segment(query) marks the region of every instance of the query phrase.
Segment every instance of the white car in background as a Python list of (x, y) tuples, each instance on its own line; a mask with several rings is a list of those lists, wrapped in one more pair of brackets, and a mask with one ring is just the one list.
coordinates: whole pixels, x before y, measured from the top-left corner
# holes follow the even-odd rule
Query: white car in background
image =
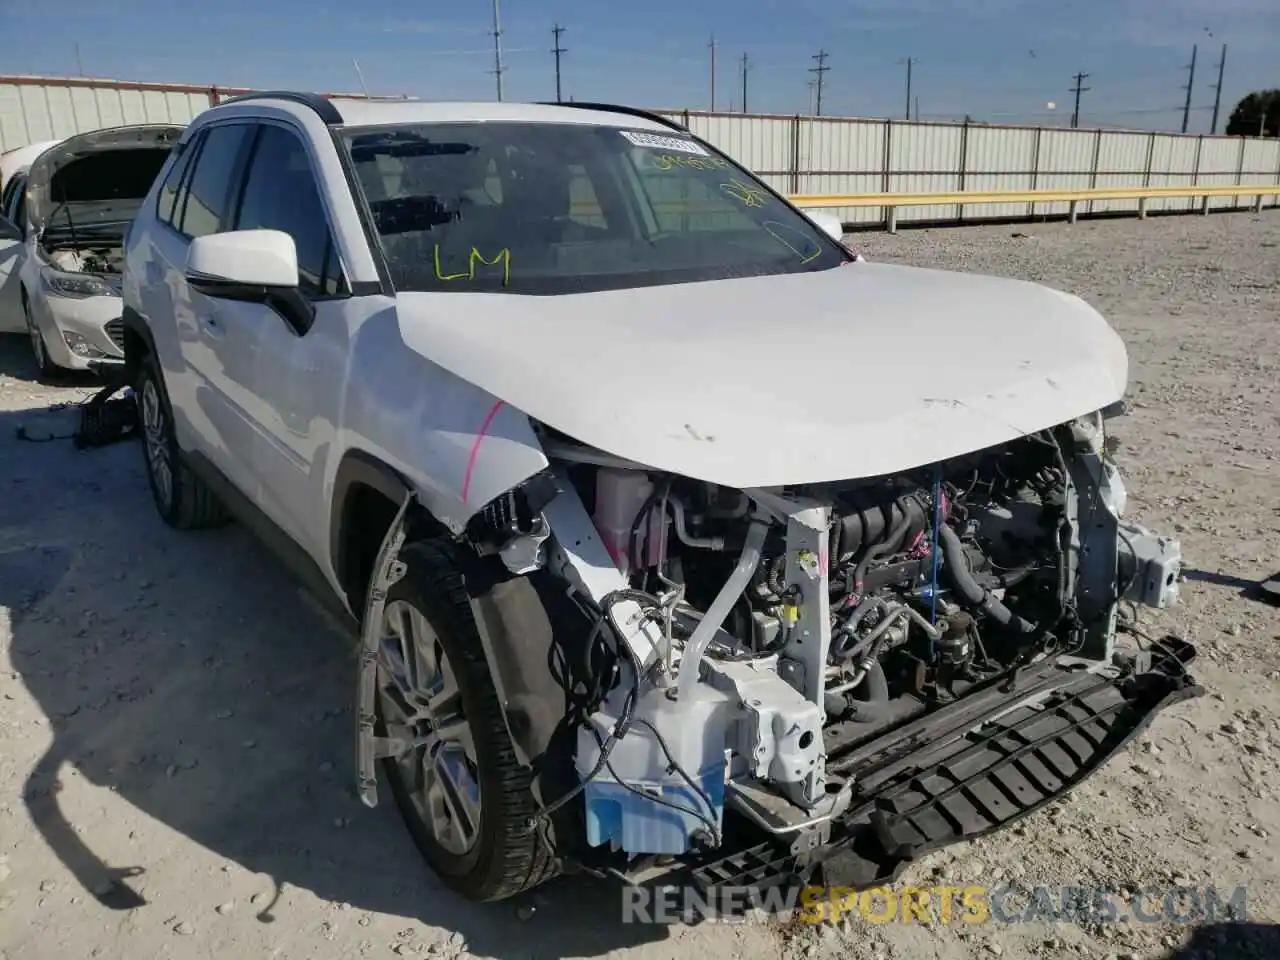
[(183, 127), (169, 123), (117, 127), (80, 134), (27, 152), (12, 169), (6, 169), (0, 205), (0, 333), (27, 333), (41, 377), (53, 376), (60, 370), (86, 370), (123, 361), (120, 290), (123, 243), (127, 230)]

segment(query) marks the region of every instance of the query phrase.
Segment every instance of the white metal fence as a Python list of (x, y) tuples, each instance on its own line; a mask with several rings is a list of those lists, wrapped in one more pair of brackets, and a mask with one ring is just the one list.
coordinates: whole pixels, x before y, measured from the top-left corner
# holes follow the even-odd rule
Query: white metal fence
[[(1071, 189), (1280, 183), (1280, 139), (1271, 139), (1097, 130), (818, 117), (663, 111), (764, 178), (774, 188), (788, 194), (828, 194)], [(973, 219), (1066, 214), (1067, 203), (988, 205), (966, 214)], [(962, 220), (967, 212), (950, 205), (899, 208), (898, 220)], [(830, 208), (846, 223), (875, 222), (884, 218), (881, 208)], [(1079, 214), (1137, 210), (1138, 200), (1112, 200), (1083, 203)], [(1199, 208), (1195, 198), (1149, 199), (1148, 212)], [(1211, 208), (1230, 208), (1244, 202), (1228, 197), (1210, 199)]]
[[(1280, 183), (1280, 139), (1271, 139), (884, 120), (675, 111), (661, 111), (684, 124), (787, 194), (823, 194), (1255, 184)], [(246, 91), (240, 88), (64, 78), (0, 76), (0, 151), (106, 126), (156, 121), (185, 122), (221, 98)], [(992, 205), (967, 214), (984, 218), (1066, 214), (1066, 203)], [(950, 205), (901, 208), (899, 221), (963, 219), (965, 211)], [(845, 223), (874, 222), (883, 218), (880, 208), (833, 208)], [(1137, 209), (1136, 199), (1085, 203), (1080, 214)], [(1191, 197), (1149, 200), (1148, 211), (1192, 209), (1200, 202)], [(1233, 207), (1241, 202), (1233, 198), (1211, 198), (1213, 208)]]

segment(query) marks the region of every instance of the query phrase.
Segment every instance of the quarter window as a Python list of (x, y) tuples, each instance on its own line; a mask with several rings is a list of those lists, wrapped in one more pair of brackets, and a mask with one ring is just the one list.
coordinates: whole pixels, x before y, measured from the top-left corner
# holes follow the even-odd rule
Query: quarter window
[(175, 204), (179, 195), (181, 185), (202, 142), (202, 137), (198, 135), (188, 142), (171, 166), (159, 193), (157, 211), (158, 219), (171, 226), (176, 226), (174, 218)]

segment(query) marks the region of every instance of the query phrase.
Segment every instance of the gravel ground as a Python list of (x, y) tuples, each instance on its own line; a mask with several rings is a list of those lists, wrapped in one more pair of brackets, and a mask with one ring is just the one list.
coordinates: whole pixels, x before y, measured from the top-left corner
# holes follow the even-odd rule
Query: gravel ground
[(365, 812), (350, 792), (352, 664), (340, 639), (268, 555), (238, 528), (187, 537), (164, 528), (150, 506), (138, 450), (131, 444), (78, 453), (69, 442), (20, 443), (16, 426), (35, 438), (69, 432), (76, 413), (48, 407), (85, 398), (92, 384), (53, 388), (35, 385), (21, 339), (0, 343), (0, 842), (0, 954), (9, 958), (162, 957), (554, 956), (863, 958), (1278, 956), (1279, 882), (1280, 611), (1249, 598), (1249, 584), (1280, 569), (1280, 513), (1280, 212), (1063, 224), (859, 234), (852, 241), (872, 259), (1019, 276), (1081, 294), (1110, 317), (1131, 347), (1134, 411), (1117, 426), (1135, 520), (1180, 534), (1189, 567), (1180, 608), (1145, 622), (1189, 637), (1204, 654), (1195, 672), (1209, 694), (1163, 712), (1146, 735), (1063, 803), (996, 837), (932, 855), (912, 868), (905, 882), (1141, 886), (1247, 887), (1248, 925), (1020, 923), (874, 924), (858, 916), (821, 928), (772, 922), (695, 928), (622, 925), (618, 894), (600, 884), (563, 880), (517, 903), (472, 907), (443, 891), (412, 851), (390, 807)]

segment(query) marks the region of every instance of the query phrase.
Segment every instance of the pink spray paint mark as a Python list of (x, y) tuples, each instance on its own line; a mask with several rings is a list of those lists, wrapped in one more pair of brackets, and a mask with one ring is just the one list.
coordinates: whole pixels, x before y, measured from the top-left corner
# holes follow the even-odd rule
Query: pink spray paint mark
[(483, 420), (480, 431), (473, 441), (466, 464), (461, 493), (464, 503), (468, 502), (469, 487), (480, 447), (504, 401), (498, 398), (494, 403)]

